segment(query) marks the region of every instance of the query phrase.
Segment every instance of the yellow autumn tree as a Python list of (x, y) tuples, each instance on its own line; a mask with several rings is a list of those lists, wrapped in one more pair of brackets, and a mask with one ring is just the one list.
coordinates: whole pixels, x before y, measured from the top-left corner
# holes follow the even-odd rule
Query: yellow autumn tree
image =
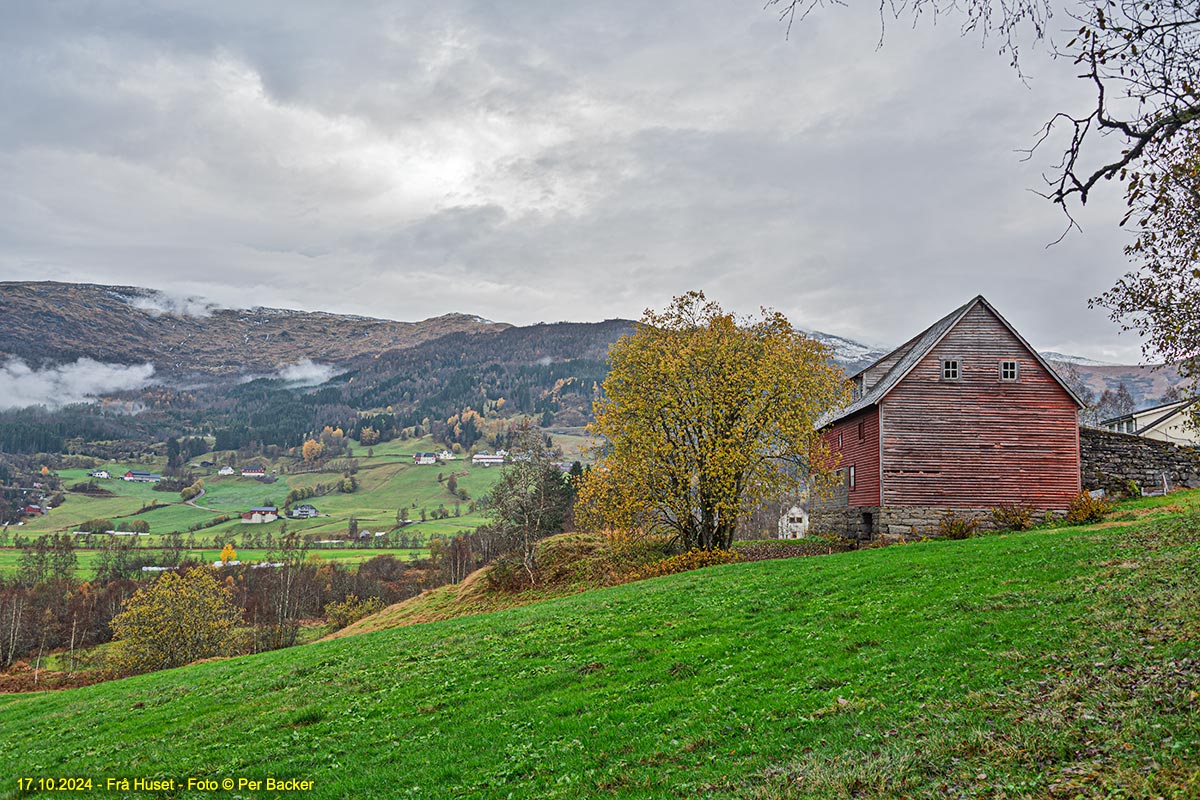
[(360, 444), (364, 446), (370, 446), (378, 443), (380, 439), (380, 435), (379, 431), (370, 426), (363, 426), (360, 431)]
[(232, 544), (233, 543), (226, 543), (219, 556), (223, 565), (237, 560), (237, 554)]
[(576, 518), (587, 527), (675, 534), (686, 548), (724, 549), (730, 546), (739, 518), (761, 500), (791, 492), (828, 478), (833, 462), (815, 431), (820, 416), (848, 401), (848, 383), (825, 346), (794, 329), (783, 314), (764, 310), (760, 319), (740, 319), (705, 298), (701, 291), (676, 297), (664, 312), (646, 311), (634, 333), (621, 338), (609, 351), (609, 373), (594, 407), (595, 421), (589, 429), (599, 440), (598, 459), (581, 482)]
[(209, 568), (197, 567), (181, 576), (173, 572), (165, 572), (151, 584), (139, 589), (126, 603), (124, 610), (111, 620), (114, 641), (106, 656), (106, 666), (116, 674), (133, 674), (181, 666), (203, 658), (236, 654), (239, 649), (239, 625), (241, 615), (230, 590), (217, 582)]
[(302, 446), (302, 455), (305, 462), (310, 463), (318, 461), (321, 457), (325, 448), (322, 443), (313, 439), (307, 439)]

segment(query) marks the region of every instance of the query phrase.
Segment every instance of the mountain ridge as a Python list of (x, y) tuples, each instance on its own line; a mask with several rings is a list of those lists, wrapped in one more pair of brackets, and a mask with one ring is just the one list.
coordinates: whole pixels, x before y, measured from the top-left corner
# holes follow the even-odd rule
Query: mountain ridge
[(247, 309), (223, 309), (205, 301), (138, 287), (44, 281), (40, 282), (0, 282), (0, 359), (19, 358), (34, 365), (85, 358), (116, 364), (152, 363), (159, 372), (174, 375), (228, 375), (271, 371), (303, 359), (340, 363), (363, 355), (416, 345), (451, 333), (504, 330), (512, 325), (484, 321), (470, 314), (453, 313), (414, 322), (260, 306)]
[[(49, 281), (0, 281), (0, 363), (17, 357), (33, 367), (82, 359), (125, 365), (152, 363), (160, 379), (248, 379), (273, 374), (283, 366), (307, 360), (327, 364), (336, 372), (369, 370), (371, 362), (386, 356), (409, 371), (422, 365), (420, 359), (393, 355), (457, 334), (471, 336), (517, 330), (520, 335), (455, 342), (463, 351), (461, 362), (477, 364), (505, 361), (505, 353), (466, 354), (470, 350), (519, 341), (521, 353), (537, 360), (603, 362), (607, 347), (634, 327), (634, 321), (617, 319), (591, 323), (559, 323), (517, 326), (458, 311), (414, 322), (355, 315), (258, 306), (244, 309), (223, 308), (205, 299), (141, 287)], [(1096, 394), (1126, 384), (1139, 407), (1151, 404), (1182, 380), (1174, 368), (1160, 365), (1119, 365), (1048, 351), (1041, 355), (1057, 365), (1068, 364)], [(837, 334), (799, 328), (831, 349), (834, 360), (852, 375), (891, 350), (864, 344)]]

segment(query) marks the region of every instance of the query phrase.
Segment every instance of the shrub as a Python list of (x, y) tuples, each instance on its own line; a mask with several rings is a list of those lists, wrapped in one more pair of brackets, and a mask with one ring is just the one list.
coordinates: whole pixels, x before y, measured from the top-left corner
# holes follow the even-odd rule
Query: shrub
[(492, 563), (486, 574), (486, 578), (489, 588), (499, 591), (513, 592), (522, 590), (530, 585), (528, 573), (519, 554), (509, 553), (499, 558)]
[(343, 602), (331, 602), (325, 606), (325, 617), (335, 630), (340, 629), (382, 610), (384, 606), (382, 600), (376, 597), (361, 600), (355, 595), (351, 594), (347, 596)]
[(1090, 493), (1085, 491), (1077, 495), (1071, 500), (1066, 517), (1066, 521), (1071, 524), (1082, 524), (1102, 521), (1112, 509), (1112, 503), (1104, 497), (1093, 497)]
[(188, 531), (194, 532), (218, 525), (236, 519), (235, 515), (222, 514), (210, 520), (196, 523), (189, 526)]
[(127, 675), (180, 666), (203, 658), (235, 654), (241, 649), (238, 631), (241, 614), (230, 590), (216, 580), (211, 571), (205, 568), (194, 568), (182, 576), (168, 571), (151, 583), (142, 587), (126, 602), (124, 610), (111, 621), (115, 641), (106, 655), (106, 665), (114, 674)]
[(962, 540), (973, 537), (977, 531), (979, 524), (978, 519), (968, 518), (963, 518), (952, 512), (947, 512), (938, 522), (938, 537), (953, 540)]
[(180, 497), (185, 502), (189, 501), (200, 495), (204, 489), (203, 480), (197, 479), (194, 483), (186, 487), (180, 491)]
[(713, 566), (738, 562), (743, 560), (741, 554), (733, 551), (716, 549), (712, 550), (703, 550), (694, 548), (686, 552), (660, 560), (638, 570), (636, 577), (640, 579), (663, 576)]
[(1034, 523), (1034, 510), (1029, 506), (1013, 504), (1002, 504), (990, 509), (993, 523), (999, 529), (1022, 531), (1030, 529)]

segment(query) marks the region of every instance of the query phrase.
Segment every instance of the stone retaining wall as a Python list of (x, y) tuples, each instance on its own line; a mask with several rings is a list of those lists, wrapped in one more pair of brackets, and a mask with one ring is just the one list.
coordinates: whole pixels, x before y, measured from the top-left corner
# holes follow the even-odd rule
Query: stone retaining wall
[(1179, 488), (1200, 488), (1200, 450), (1132, 435), (1083, 427), (1080, 432), (1082, 482), (1084, 490), (1103, 489), (1110, 493), (1129, 494), (1131, 481), (1147, 491), (1161, 491), (1164, 472), (1172, 490)]
[[(818, 509), (811, 514), (812, 534), (836, 534), (863, 542), (875, 540), (894, 542), (902, 538), (912, 541), (923, 537), (936, 538), (939, 534), (939, 523), (949, 513), (963, 519), (975, 519), (978, 523), (978, 531), (995, 529), (991, 510), (974, 508), (910, 507), (851, 507), (838, 509)], [(1033, 514), (1034, 522), (1040, 522), (1048, 515), (1060, 518), (1066, 513), (1062, 510), (1036, 509)], [(873, 530), (868, 531), (863, 518), (864, 513), (871, 513)]]

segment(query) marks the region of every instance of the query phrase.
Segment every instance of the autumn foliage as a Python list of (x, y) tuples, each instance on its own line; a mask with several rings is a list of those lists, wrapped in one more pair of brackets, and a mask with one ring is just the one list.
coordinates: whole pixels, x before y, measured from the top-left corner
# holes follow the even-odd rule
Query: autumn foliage
[(603, 442), (597, 462), (581, 482), (578, 520), (591, 527), (674, 534), (686, 549), (729, 549), (740, 516), (762, 499), (797, 491), (806, 482), (826, 474), (834, 466), (815, 432), (820, 417), (847, 399), (847, 382), (823, 345), (795, 330), (781, 313), (764, 311), (761, 319), (738, 319), (699, 293), (693, 292), (676, 298), (664, 312), (647, 311), (634, 333), (619, 340), (609, 351), (610, 372), (603, 385), (603, 397), (595, 403), (592, 433)]
[(305, 462), (312, 463), (319, 461), (325, 448), (321, 442), (313, 439), (308, 439), (303, 443), (302, 450), (302, 455)]
[(116, 674), (133, 674), (181, 666), (203, 658), (235, 654), (239, 649), (240, 612), (229, 589), (219, 584), (209, 568), (195, 568), (182, 575), (172, 572), (165, 572), (151, 584), (140, 589), (129, 599), (123, 612), (112, 619), (114, 642), (106, 658), (109, 669)]

